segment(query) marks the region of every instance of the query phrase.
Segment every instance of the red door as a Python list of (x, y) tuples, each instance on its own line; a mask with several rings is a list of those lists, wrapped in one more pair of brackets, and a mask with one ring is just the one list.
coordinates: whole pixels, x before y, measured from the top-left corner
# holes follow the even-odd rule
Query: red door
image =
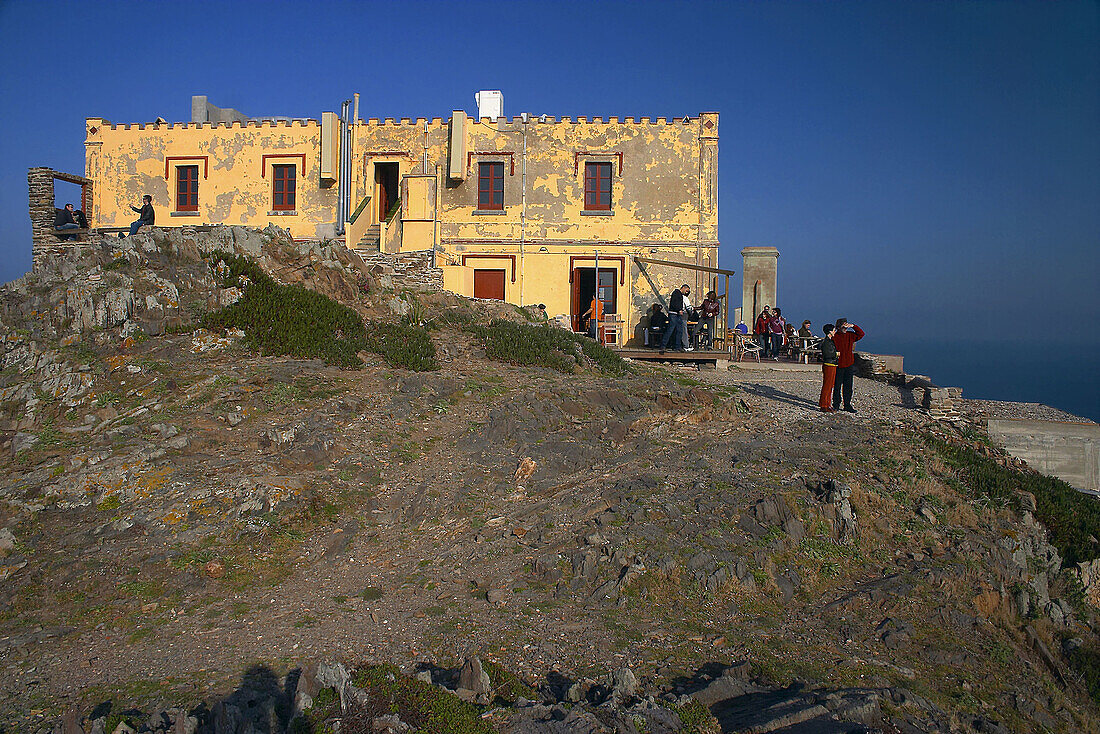
[(503, 301), (505, 297), (505, 270), (487, 269), (474, 269), (473, 294), (475, 298), (486, 299), (494, 299)]

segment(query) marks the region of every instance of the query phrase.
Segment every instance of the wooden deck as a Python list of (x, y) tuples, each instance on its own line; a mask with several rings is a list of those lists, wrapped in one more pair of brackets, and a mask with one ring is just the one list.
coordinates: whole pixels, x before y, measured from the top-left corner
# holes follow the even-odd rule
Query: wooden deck
[(635, 360), (689, 363), (716, 363), (720, 361), (730, 362), (733, 358), (729, 352), (723, 350), (717, 351), (702, 351), (682, 352), (669, 350), (662, 354), (656, 349), (647, 349), (625, 348), (616, 350), (621, 357)]

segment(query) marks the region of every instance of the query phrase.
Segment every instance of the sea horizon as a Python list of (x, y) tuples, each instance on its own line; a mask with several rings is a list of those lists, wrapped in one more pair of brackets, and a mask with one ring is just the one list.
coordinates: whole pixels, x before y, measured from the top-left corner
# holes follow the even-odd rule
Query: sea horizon
[(904, 339), (869, 336), (859, 343), (860, 349), (869, 353), (902, 355), (905, 373), (926, 375), (937, 385), (962, 388), (963, 398), (1045, 404), (1092, 421), (1100, 422), (1100, 382), (1095, 378), (1100, 360), (1100, 343), (1088, 344), (1069, 342), (1043, 341), (1034, 337), (994, 340), (982, 338), (966, 339)]

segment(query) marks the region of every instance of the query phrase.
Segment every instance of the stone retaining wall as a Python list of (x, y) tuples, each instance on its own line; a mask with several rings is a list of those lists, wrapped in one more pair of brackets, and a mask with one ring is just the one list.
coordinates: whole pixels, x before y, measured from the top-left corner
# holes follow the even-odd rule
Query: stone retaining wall
[(432, 266), (433, 250), (418, 251), (392, 254), (387, 253), (359, 254), (362, 259), (367, 273), (379, 280), (383, 287), (394, 288), (404, 287), (413, 290), (441, 290), (443, 286), (443, 271)]

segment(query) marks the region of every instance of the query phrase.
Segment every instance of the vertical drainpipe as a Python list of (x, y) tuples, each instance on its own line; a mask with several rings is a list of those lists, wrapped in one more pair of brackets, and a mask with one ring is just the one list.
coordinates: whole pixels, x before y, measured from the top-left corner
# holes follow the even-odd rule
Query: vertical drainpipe
[(424, 122), (423, 147), (422, 168), (420, 173), (425, 174), (427, 173), (428, 147), (428, 123), (426, 118)]
[(596, 323), (597, 327), (595, 337), (598, 343), (599, 339), (599, 322), (598, 318), (600, 298), (599, 289), (599, 252), (597, 248), (595, 251), (595, 281), (594, 302), (596, 306), (591, 318), (596, 319)]
[(434, 186), (435, 190), (433, 200), (433, 243), (431, 268), (437, 267), (436, 262), (439, 240), (439, 229), (438, 206), (440, 194), (440, 184), (439, 179), (440, 167), (438, 163), (434, 167), (435, 171)]
[(355, 158), (354, 154), (356, 129), (359, 115), (359, 93), (353, 93), (353, 111), (351, 121), (351, 128), (349, 136), (348, 165), (348, 178), (347, 217), (350, 218), (350, 215), (353, 210), (356, 203), (357, 193), (355, 184), (354, 167), (354, 162)]
[(342, 102), (340, 121), (341, 127), (339, 160), (337, 217), (336, 230), (338, 235), (344, 235), (347, 212), (346, 202), (349, 195), (347, 179), (347, 160), (350, 150), (348, 140), (349, 136), (348, 123), (350, 100), (346, 100)]
[(527, 160), (526, 161), (528, 113), (522, 113), (523, 131), (522, 156), (521, 189), (521, 229), (520, 252), (520, 283), (519, 306), (524, 307), (525, 252), (526, 208)]

